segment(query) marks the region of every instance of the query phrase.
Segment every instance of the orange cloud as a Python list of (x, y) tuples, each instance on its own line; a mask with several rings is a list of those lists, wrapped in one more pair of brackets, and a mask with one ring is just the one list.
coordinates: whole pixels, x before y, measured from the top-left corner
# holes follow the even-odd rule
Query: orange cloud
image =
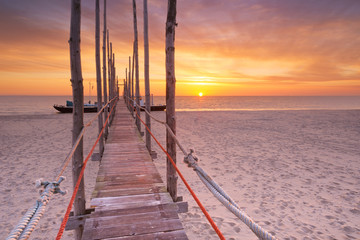
[[(325, 4), (321, 1), (310, 2), (298, 1), (274, 1), (260, 0), (255, 2), (245, 1), (230, 1), (200, 0), (178, 2), (178, 10), (175, 46), (177, 89), (177, 95), (195, 95), (200, 91), (207, 95), (359, 95), (360, 67), (358, 56), (360, 49), (360, 39), (358, 38), (360, 2), (351, 0), (333, 1), (329, 4)], [(18, 0), (16, 5), (6, 1), (0, 2), (0, 29), (3, 33), (0, 38), (0, 94), (29, 94), (52, 95), (71, 94), (68, 40), (70, 19), (70, 3), (61, 1), (57, 3), (41, 0), (28, 1)], [(108, 25), (116, 59), (117, 73), (121, 82), (125, 77), (125, 68), (128, 68), (128, 57), (132, 56), (133, 26), (132, 5), (130, 1), (108, 1)], [(165, 25), (167, 5), (163, 0), (149, 1), (150, 70), (151, 92), (157, 95), (165, 95)], [(94, 2), (82, 1), (82, 40), (81, 51), (83, 76), (85, 90), (89, 81), (95, 82)], [(139, 59), (141, 90), (143, 94), (143, 36), (142, 1), (137, 1), (139, 44)]]

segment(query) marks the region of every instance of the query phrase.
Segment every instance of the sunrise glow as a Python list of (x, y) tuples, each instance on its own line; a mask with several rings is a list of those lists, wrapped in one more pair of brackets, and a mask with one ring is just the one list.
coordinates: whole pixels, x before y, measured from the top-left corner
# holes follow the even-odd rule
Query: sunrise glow
[[(185, 1), (178, 10), (175, 45), (176, 81), (176, 96), (200, 96), (200, 91), (208, 96), (333, 95), (360, 95), (360, 66), (357, 55), (360, 51), (360, 40), (358, 36), (360, 25), (360, 1), (354, 1), (350, 4), (331, 4), (325, 5), (318, 1), (272, 1), (260, 0), (255, 3), (251, 1), (215, 1), (208, 5), (206, 1), (197, 2)], [(39, 1), (43, 4), (34, 4), (30, 1), (20, 0), (18, 4), (13, 4), (9, 1), (0, 1), (2, 11), (0, 25), (3, 35), (0, 41), (0, 95), (71, 95), (69, 48), (70, 8), (67, 1)], [(149, 3), (150, 79), (150, 92), (156, 96), (166, 95), (165, 56), (165, 25), (167, 6), (166, 2), (153, 1)], [(133, 22), (131, 1), (115, 1), (108, 4), (108, 25), (110, 36), (116, 58), (116, 71), (121, 84), (125, 78), (125, 68), (128, 68), (128, 58), (133, 54)], [(81, 50), (82, 72), (84, 83), (84, 92), (88, 93), (88, 81), (96, 83), (94, 23), (94, 7), (92, 2), (83, 1), (82, 5)], [(139, 31), (140, 94), (144, 96), (144, 65), (143, 32)], [(142, 22), (138, 21), (138, 28), (143, 29)], [(142, 7), (140, 3), (138, 13), (142, 15)]]
[(202, 91), (201, 93), (200, 91), (198, 94), (199, 97), (202, 97), (203, 95)]

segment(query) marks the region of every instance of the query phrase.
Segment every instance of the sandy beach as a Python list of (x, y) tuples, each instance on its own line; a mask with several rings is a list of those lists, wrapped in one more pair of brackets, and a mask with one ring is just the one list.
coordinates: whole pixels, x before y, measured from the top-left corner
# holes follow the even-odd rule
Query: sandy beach
[[(2, 203), (0, 217), (0, 239), (5, 239), (13, 228), (17, 225), (28, 208), (32, 207), (39, 196), (38, 191), (35, 187), (35, 181), (40, 178), (51, 181), (54, 180), (61, 165), (71, 148), (72, 132), (71, 134), (72, 118), (71, 114), (50, 114), (48, 115), (0, 116), (1, 127), (1, 151), (1, 169), (2, 175), (0, 179), (0, 198)], [(71, 168), (68, 167), (64, 174), (66, 181), (62, 182), (61, 189), (68, 190), (68, 194), (64, 196), (58, 195), (54, 195), (46, 208), (45, 214), (41, 219), (35, 230), (31, 235), (30, 239), (55, 239), (68, 204), (70, 200), (72, 191), (72, 181)], [(98, 162), (89, 161), (85, 173), (86, 195), (88, 204), (94, 186), (98, 167)], [(97, 123), (96, 120), (85, 134), (84, 143), (84, 155), (88, 153), (97, 134)], [(73, 235), (72, 231), (65, 231), (62, 239), (73, 239)], [(95, 114), (85, 114), (85, 121), (89, 121)]]
[[(336, 110), (332, 111), (311, 110), (307, 111), (244, 111), (222, 112), (177, 112), (177, 134), (184, 147), (193, 149), (200, 160), (199, 165), (209, 173), (253, 220), (280, 239), (360, 239), (360, 152), (358, 145), (360, 138), (360, 111)], [(71, 143), (71, 115), (54, 114), (33, 116), (0, 116), (1, 139), (0, 154), (2, 175), (0, 179), (0, 198), (2, 203), (0, 214), (0, 239), (4, 239), (18, 222), (29, 207), (33, 205), (38, 195), (33, 183), (37, 178), (53, 179), (58, 168), (70, 149)], [(255, 235), (239, 220), (216, 200), (203, 185), (194, 172), (182, 163), (183, 157), (178, 151), (177, 160), (181, 170), (219, 227), (226, 239), (256, 239)], [(184, 186), (179, 179), (179, 193), (189, 204), (189, 212), (179, 215), (190, 239), (218, 239), (216, 235)], [(65, 196), (56, 195), (49, 204), (44, 215), (30, 239), (53, 239), (56, 235), (70, 197), (70, 193)], [(90, 161), (85, 174), (86, 191), (88, 199), (94, 187), (98, 163)], [(165, 174), (165, 156), (153, 141), (153, 148), (159, 154), (155, 162), (161, 175)], [(97, 122), (85, 135), (85, 154), (89, 150), (92, 142), (96, 135)], [(153, 121), (152, 128), (161, 143), (165, 144), (165, 129)], [(72, 191), (71, 170), (64, 172), (67, 179), (62, 185), (62, 189)], [(65, 232), (63, 239), (73, 239), (72, 232)], [(154, 114), (164, 120), (165, 112)], [(87, 121), (91, 115), (86, 115)]]
[[(358, 145), (360, 138), (360, 111), (251, 111), (247, 112), (181, 112), (177, 114), (177, 134), (185, 147), (194, 149), (200, 160), (200, 164), (224, 189), (252, 219), (280, 239), (360, 239), (360, 152)], [(222, 206), (202, 184), (195, 174), (183, 164), (179, 164), (182, 171), (227, 239), (257, 239), (253, 233), (239, 220)], [(180, 215), (191, 239), (217, 239), (216, 235), (199, 209), (183, 185), (179, 183), (179, 192), (189, 204), (189, 212)], [(164, 156), (155, 161), (161, 174), (165, 174)], [(160, 136), (163, 132), (154, 122), (154, 132)], [(177, 162), (182, 162), (183, 156), (178, 151)]]

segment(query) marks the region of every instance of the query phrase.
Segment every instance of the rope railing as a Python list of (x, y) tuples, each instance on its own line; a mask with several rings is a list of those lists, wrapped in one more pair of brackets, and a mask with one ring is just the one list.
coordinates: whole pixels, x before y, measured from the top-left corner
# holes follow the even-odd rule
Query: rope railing
[(220, 239), (225, 239), (221, 232), (206, 210), (190, 186), (185, 179), (180, 171), (177, 167), (174, 161), (167, 151), (164, 148), (155, 137), (149, 129), (147, 125), (145, 123), (136, 112), (136, 115), (141, 122), (146, 128), (150, 134), (159, 146), (167, 156), (170, 161), (174, 167), (176, 171), (180, 177), (198, 205), (215, 231), (218, 235)]
[[(55, 178), (56, 179), (54, 182), (42, 181), (41, 179), (36, 181), (36, 187), (38, 188), (42, 186), (45, 189), (41, 191), (41, 196), (32, 207), (30, 207), (14, 229), (10, 233), (6, 239), (7, 240), (19, 240), (28, 239), (38, 223), (40, 219), (43, 215), (45, 211), (46, 207), (53, 194), (61, 193), (59, 194), (65, 195), (67, 191), (60, 191), (60, 184), (66, 177), (61, 176), (64, 172), (70, 161), (75, 151), (84, 135), (86, 128), (90, 126), (111, 102), (115, 101), (118, 98), (114, 98), (105, 105), (98, 112), (87, 124), (85, 124), (82, 130), (78, 136), (71, 150), (65, 159), (62, 165), (61, 169)], [(110, 116), (112, 111), (116, 104), (114, 104), (99, 136), (102, 134)], [(95, 144), (96, 145), (100, 137), (99, 137)], [(92, 153), (95, 147), (93, 147), (91, 154)]]
[(96, 146), (100, 139), (101, 135), (102, 135), (112, 113), (116, 105), (116, 101), (115, 103), (112, 107), (108, 116), (94, 144), (86, 158), (84, 162), (80, 173), (75, 186), (74, 189), (71, 199), (68, 205), (67, 210), (65, 214), (60, 227), (57, 235), (56, 240), (60, 240), (62, 236), (66, 226), (72, 207), (74, 201), (78, 190), (80, 185), (80, 183), (84, 174), (85, 169), (89, 159), (95, 149)]
[(65, 170), (73, 156), (75, 151), (77, 148), (80, 142), (83, 137), (86, 130), (98, 117), (104, 110), (105, 108), (107, 109), (110, 104), (111, 103), (117, 99), (116, 97), (107, 102), (107, 104), (103, 106), (91, 120), (86, 124), (85, 124), (77, 138), (71, 150), (63, 162), (62, 166), (59, 171), (59, 172), (56, 177), (56, 181), (58, 181), (58, 180)]
[[(213, 195), (231, 212), (236, 216), (250, 228), (259, 239), (264, 240), (276, 240), (278, 239), (262, 228), (249, 217), (245, 212), (241, 210), (238, 206), (214, 180), (198, 165), (198, 159), (191, 154), (194, 152), (191, 148), (189, 155), (185, 150), (167, 123), (157, 119), (148, 112), (146, 108), (140, 106), (135, 102), (131, 98), (130, 100), (140, 108), (144, 110), (152, 119), (159, 123), (164, 125), (169, 133), (173, 138), (178, 146), (184, 154), (184, 162), (194, 169), (201, 180)], [(159, 144), (158, 142), (149, 130), (144, 122), (140, 118), (140, 116), (136, 115), (144, 125), (155, 140)], [(172, 162), (174, 166), (175, 163)]]

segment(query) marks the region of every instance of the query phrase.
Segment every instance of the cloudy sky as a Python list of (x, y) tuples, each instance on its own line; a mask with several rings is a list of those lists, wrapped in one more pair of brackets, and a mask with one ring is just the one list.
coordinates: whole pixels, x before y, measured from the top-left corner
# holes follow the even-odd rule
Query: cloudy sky
[[(360, 0), (208, 0), (178, 0), (176, 38), (175, 42), (177, 90), (177, 95), (196, 95), (200, 91), (207, 95), (360, 95)], [(71, 95), (69, 56), (70, 0), (0, 0), (0, 95)], [(165, 95), (165, 26), (167, 6), (167, 0), (148, 0), (149, 11), (150, 68), (151, 92), (157, 95)], [(117, 74), (120, 80), (125, 79), (125, 69), (128, 65), (128, 58), (132, 53), (132, 42), (134, 38), (131, 0), (107, 0), (110, 37), (116, 57)], [(95, 0), (82, 0), (81, 52), (85, 92), (90, 83), (95, 84)], [(143, 0), (137, 0), (138, 27), (139, 37), (140, 81), (143, 82)], [(101, 0), (101, 12), (103, 9), (103, 1)], [(141, 94), (145, 93), (141, 84)]]

